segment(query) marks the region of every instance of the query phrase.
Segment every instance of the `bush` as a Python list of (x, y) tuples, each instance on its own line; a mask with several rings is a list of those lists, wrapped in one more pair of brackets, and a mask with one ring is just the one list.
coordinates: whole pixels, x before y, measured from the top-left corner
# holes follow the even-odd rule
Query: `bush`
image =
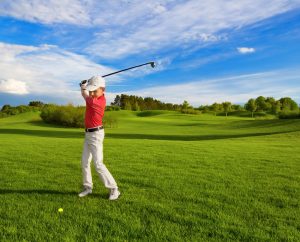
[(122, 109), (118, 106), (113, 105), (111, 106), (106, 106), (105, 111), (119, 111)]
[[(40, 117), (47, 123), (48, 123), (65, 126), (65, 127), (69, 127), (84, 128), (85, 124), (84, 123), (85, 107), (74, 107), (73, 105), (61, 106), (56, 105), (52, 104), (47, 104), (49, 105), (44, 105), (44, 109), (43, 107)], [(113, 113), (114, 112), (109, 112), (104, 114), (103, 123), (105, 127), (117, 127), (118, 124), (117, 119)]]
[(104, 116), (103, 120), (103, 124), (105, 128), (114, 128), (118, 127), (118, 120), (116, 116), (112, 113), (106, 113)]
[(145, 111), (141, 111), (136, 113), (137, 116), (140, 117), (149, 117), (159, 115), (164, 113), (164, 111), (160, 110), (149, 110)]
[(260, 112), (254, 112), (254, 117), (264, 117), (268, 114), (267, 113), (263, 111), (258, 111)]
[(16, 108), (19, 113), (22, 113), (31, 111), (31, 107), (23, 105), (19, 105), (21, 106), (17, 106)]
[(12, 108), (10, 105), (6, 104), (5, 106), (4, 104), (1, 110), (1, 112), (5, 112), (4, 113), (8, 110)]
[(20, 105), (15, 107), (8, 105), (4, 105), (1, 110), (0, 114), (0, 118), (7, 117), (12, 115), (16, 115), (22, 113), (35, 111), (39, 111), (40, 109), (40, 107), (32, 106)]
[(55, 124), (62, 125), (68, 127), (78, 127), (83, 128), (84, 126), (84, 116), (85, 108), (83, 107), (75, 107), (72, 105), (64, 106), (60, 106), (51, 104), (49, 105), (45, 105), (42, 111), (40, 116), (45, 122)]
[(16, 107), (12, 107), (11, 109), (7, 110), (6, 114), (7, 113), (9, 115), (16, 115), (20, 113)]
[(8, 114), (0, 112), (0, 118), (4, 118), (10, 116)]
[[(238, 110), (240, 111), (234, 111), (228, 112), (227, 116), (228, 115), (229, 116), (244, 117), (252, 117), (252, 116), (251, 112), (242, 110)], [(224, 112), (221, 112), (217, 113), (217, 116), (226, 116), (226, 113)]]
[(29, 106), (39, 107), (43, 107), (44, 105), (44, 103), (40, 101), (30, 101), (28, 105)]
[(273, 114), (267, 114), (264, 116), (255, 117), (255, 120), (269, 120), (278, 119), (278, 116)]
[(299, 111), (283, 111), (279, 113), (278, 116), (281, 119), (291, 119), (300, 118), (300, 116)]
[(182, 108), (181, 113), (188, 114), (201, 114), (201, 111), (193, 109), (194, 108), (186, 108), (188, 109), (183, 109)]

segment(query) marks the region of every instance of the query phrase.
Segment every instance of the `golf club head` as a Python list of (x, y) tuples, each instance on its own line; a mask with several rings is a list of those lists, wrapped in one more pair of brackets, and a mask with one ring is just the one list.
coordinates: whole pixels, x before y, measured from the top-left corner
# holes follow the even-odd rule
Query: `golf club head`
[(156, 63), (154, 62), (150, 62), (150, 64), (152, 68), (156, 67)]

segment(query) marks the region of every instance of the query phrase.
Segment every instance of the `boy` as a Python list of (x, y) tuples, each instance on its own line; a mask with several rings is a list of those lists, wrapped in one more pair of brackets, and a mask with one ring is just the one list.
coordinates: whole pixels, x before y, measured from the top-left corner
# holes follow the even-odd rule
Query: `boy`
[(80, 194), (79, 192), (79, 197), (83, 197), (87, 195), (92, 193), (93, 184), (92, 180), (90, 163), (93, 158), (96, 171), (103, 183), (106, 188), (110, 189), (110, 193), (109, 200), (116, 200), (120, 195), (117, 185), (113, 177), (106, 167), (103, 162), (103, 149), (104, 131), (102, 121), (104, 114), (105, 109), (106, 101), (104, 94), (105, 88), (105, 81), (102, 77), (98, 76), (94, 76), (88, 80), (87, 84), (81, 82), (81, 93), (86, 102), (85, 123), (85, 138), (82, 159), (83, 185), (84, 189)]

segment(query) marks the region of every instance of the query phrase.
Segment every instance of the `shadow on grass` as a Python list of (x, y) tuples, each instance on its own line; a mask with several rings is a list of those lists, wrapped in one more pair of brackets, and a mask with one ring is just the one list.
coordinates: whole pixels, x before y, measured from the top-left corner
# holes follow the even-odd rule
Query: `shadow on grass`
[(232, 128), (278, 128), (284, 128), (288, 127), (290, 129), (292, 128), (296, 130), (294, 131), (298, 131), (300, 127), (300, 119), (273, 119), (269, 120), (256, 120), (238, 121), (234, 121), (229, 124)]
[(80, 131), (76, 131), (58, 130), (37, 130), (19, 129), (0, 129), (0, 135), (3, 134), (11, 134), (24, 135), (33, 136), (44, 137), (63, 138), (84, 138), (84, 130)]
[[(5, 189), (0, 189), (0, 197), (1, 195), (10, 194), (21, 194), (25, 195), (29, 194), (46, 195), (67, 195), (74, 196), (78, 197), (78, 193), (80, 192), (70, 191), (60, 191), (56, 190), (38, 189), (32, 189), (24, 190), (26, 189), (21, 190)], [(89, 195), (89, 197), (98, 198), (108, 199), (108, 194), (100, 193), (102, 194), (95, 193), (93, 193)]]
[(44, 127), (48, 127), (59, 128), (63, 128), (63, 126), (59, 125), (58, 125), (47, 123), (42, 120), (31, 120), (26, 123), (28, 123), (35, 126)]
[(50, 123), (47, 123), (42, 120), (32, 120), (25, 122), (33, 126), (49, 128), (64, 129), (77, 130), (75, 129), (79, 130), (83, 130), (85, 128), (81, 127), (83, 128), (74, 127), (70, 127), (62, 125)]
[[(139, 139), (158, 140), (181, 141), (195, 141), (208, 140), (227, 139), (262, 136), (278, 134), (289, 133), (295, 131), (286, 131), (284, 132), (265, 132), (255, 133), (233, 134), (225, 134), (219, 135), (221, 134), (209, 135), (176, 135), (154, 134), (130, 134), (110, 133), (106, 134), (106, 138), (119, 139)], [(15, 129), (0, 129), (0, 134), (13, 134), (22, 135), (43, 137), (52, 138), (84, 138), (84, 132), (75, 131), (57, 130), (37, 130)]]
[(262, 136), (278, 134), (287, 133), (293, 132), (294, 131), (290, 131), (288, 132), (274, 132), (254, 133), (238, 134), (212, 135), (170, 135), (148, 134), (119, 134), (115, 133), (113, 134), (107, 134), (106, 136), (107, 138), (126, 139), (141, 139), (158, 140), (189, 141), (213, 140), (222, 139), (231, 139), (238, 138), (251, 137)]
[(0, 189), (0, 195), (5, 194), (41, 194), (60, 195), (76, 195), (79, 193), (72, 191), (60, 191), (52, 190), (40, 189), (20, 190), (4, 189)]

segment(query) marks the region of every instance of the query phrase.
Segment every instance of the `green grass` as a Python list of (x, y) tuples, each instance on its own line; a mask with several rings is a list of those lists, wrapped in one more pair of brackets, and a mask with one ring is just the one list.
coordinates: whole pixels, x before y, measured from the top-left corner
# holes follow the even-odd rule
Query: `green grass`
[[(116, 179), (122, 193), (121, 199), (113, 202), (108, 201), (108, 192), (101, 184), (93, 169), (94, 193), (82, 199), (76, 197), (81, 188), (81, 170), (80, 163), (84, 134), (82, 130), (67, 128), (44, 124), (39, 118), (37, 113), (27, 113), (7, 118), (0, 119), (0, 200), (0, 241), (208, 241), (300, 241), (300, 211), (299, 207), (300, 189), (300, 120), (255, 120), (250, 118), (228, 117), (205, 115), (185, 115), (173, 112), (131, 112), (121, 111), (115, 113), (119, 118), (118, 128), (105, 129), (106, 135), (104, 146), (104, 161)], [(58, 208), (64, 208), (64, 213), (58, 213)]]

